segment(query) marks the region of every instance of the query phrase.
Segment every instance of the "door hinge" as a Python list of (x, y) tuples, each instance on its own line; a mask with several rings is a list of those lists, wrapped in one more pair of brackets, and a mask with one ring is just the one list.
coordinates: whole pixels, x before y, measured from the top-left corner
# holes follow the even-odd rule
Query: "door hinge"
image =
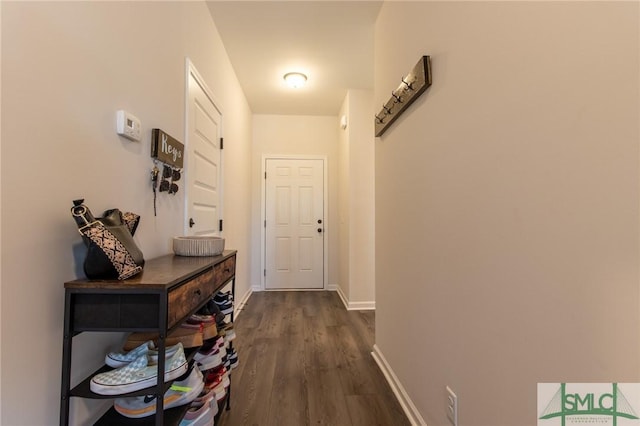
[(224, 145), (223, 142), (224, 139), (221, 137), (220, 140), (220, 149), (222, 150)]
[(266, 278), (266, 269), (263, 270), (263, 274)]
[(264, 220), (264, 226), (266, 229), (266, 220)]
[(223, 230), (223, 221), (221, 218), (219, 221), (219, 231), (222, 232)]
[(267, 178), (267, 172), (265, 172), (264, 175), (265, 181)]

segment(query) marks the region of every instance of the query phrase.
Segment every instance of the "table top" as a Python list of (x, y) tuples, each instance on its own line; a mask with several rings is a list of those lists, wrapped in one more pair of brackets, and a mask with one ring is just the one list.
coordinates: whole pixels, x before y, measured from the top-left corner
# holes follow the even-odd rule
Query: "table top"
[(225, 250), (222, 254), (215, 256), (189, 257), (170, 254), (147, 260), (144, 265), (143, 271), (135, 276), (125, 280), (96, 280), (84, 278), (71, 281), (64, 283), (65, 289), (78, 289), (83, 290), (92, 289), (141, 290), (166, 289), (185, 280), (185, 278), (192, 277), (222, 262), (236, 254), (236, 250)]

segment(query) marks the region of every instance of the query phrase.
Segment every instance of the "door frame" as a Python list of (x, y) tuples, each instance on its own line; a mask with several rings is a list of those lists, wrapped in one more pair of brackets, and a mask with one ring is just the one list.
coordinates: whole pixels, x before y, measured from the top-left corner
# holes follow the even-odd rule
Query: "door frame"
[[(185, 156), (184, 161), (185, 167), (183, 168), (184, 182), (188, 182), (187, 176), (190, 172), (186, 166), (189, 164), (190, 149), (189, 132), (189, 90), (190, 76), (192, 75), (221, 116), (220, 129), (220, 137), (224, 139), (224, 116), (222, 108), (203, 78), (189, 57), (185, 57), (185, 98), (184, 121)], [(223, 220), (224, 206), (224, 149), (220, 149), (220, 156), (219, 187), (219, 220)], [(189, 205), (190, 188), (185, 184), (185, 192), (183, 210), (183, 235), (189, 235), (189, 229), (187, 221)], [(223, 237), (223, 231), (219, 231), (219, 236)]]
[[(323, 289), (306, 289), (303, 291), (320, 291), (328, 289), (328, 251), (330, 232), (330, 224), (328, 210), (328, 161), (326, 155), (294, 155), (262, 154), (261, 171), (260, 177), (261, 181), (261, 231), (261, 248), (260, 252), (261, 266), (263, 273), (260, 277), (261, 285), (261, 291), (282, 291), (271, 289), (267, 290), (265, 273), (266, 269), (266, 229), (265, 225), (266, 221), (266, 179), (264, 178), (266, 171), (266, 160), (323, 160), (323, 215), (324, 227), (323, 231), (324, 235), (323, 254)], [(287, 289), (287, 291), (297, 291), (291, 290)]]

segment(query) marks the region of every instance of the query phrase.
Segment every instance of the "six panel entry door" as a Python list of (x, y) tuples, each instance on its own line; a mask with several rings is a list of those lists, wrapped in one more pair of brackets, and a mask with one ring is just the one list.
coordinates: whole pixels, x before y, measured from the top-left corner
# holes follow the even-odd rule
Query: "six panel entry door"
[(266, 159), (265, 212), (266, 221), (265, 244), (265, 289), (323, 289), (324, 282), (324, 159)]
[(188, 112), (187, 116), (188, 136), (187, 156), (188, 164), (186, 172), (188, 182), (185, 231), (186, 235), (220, 236), (221, 188), (221, 126), (222, 116), (195, 70), (190, 67), (188, 86)]

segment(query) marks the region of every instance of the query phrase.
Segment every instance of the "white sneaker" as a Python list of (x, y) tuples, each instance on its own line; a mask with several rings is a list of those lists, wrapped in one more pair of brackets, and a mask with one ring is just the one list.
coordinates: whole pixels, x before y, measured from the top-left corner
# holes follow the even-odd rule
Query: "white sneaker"
[(213, 388), (209, 390), (205, 388), (199, 397), (194, 400), (192, 404), (197, 404), (201, 403), (210, 404), (213, 416), (217, 415), (219, 410), (218, 406), (215, 392)]
[[(176, 380), (166, 392), (164, 396), (164, 410), (188, 404), (196, 399), (203, 389), (204, 383), (202, 374), (198, 368), (192, 367), (182, 380)], [(121, 414), (126, 417), (133, 418), (139, 418), (153, 415), (156, 411), (156, 395), (141, 396), (126, 398), (119, 398), (114, 401), (114, 408)]]
[[(141, 356), (145, 354), (149, 356), (152, 363), (157, 363), (158, 356), (158, 352), (153, 341), (150, 340), (130, 351), (112, 352), (108, 353), (105, 357), (105, 364), (113, 368), (119, 368), (127, 365), (134, 361)], [(178, 347), (176, 344), (165, 349), (165, 357), (171, 357), (177, 351)]]
[(197, 363), (200, 370), (205, 371), (216, 367), (222, 364), (222, 354), (218, 347), (214, 345), (211, 349), (203, 353), (199, 351), (194, 355), (194, 359)]
[[(126, 366), (110, 371), (97, 374), (90, 380), (90, 388), (92, 392), (103, 395), (119, 395), (143, 389), (157, 384), (157, 363), (151, 363), (147, 354), (144, 354)], [(165, 381), (173, 380), (183, 375), (187, 370), (188, 366), (182, 345), (178, 343), (178, 347), (174, 355), (166, 359), (165, 366)]]

